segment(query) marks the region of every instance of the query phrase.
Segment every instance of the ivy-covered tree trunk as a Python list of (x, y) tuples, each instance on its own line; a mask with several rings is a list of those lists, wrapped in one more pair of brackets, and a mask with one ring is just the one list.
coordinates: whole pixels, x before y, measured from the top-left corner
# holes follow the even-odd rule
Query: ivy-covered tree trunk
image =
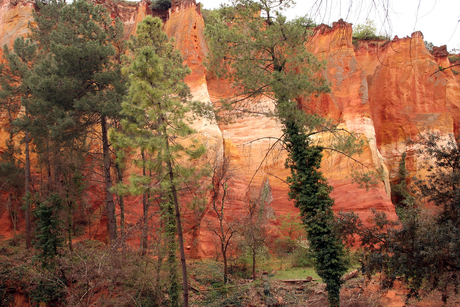
[(334, 229), (334, 215), (332, 208), (334, 201), (329, 195), (332, 189), (319, 170), (322, 157), (322, 148), (318, 146), (313, 146), (303, 128), (299, 128), (295, 122), (285, 120), (285, 141), (288, 151), (288, 158), (285, 166), (291, 169), (291, 176), (287, 178), (290, 188), (289, 196), (294, 202), (295, 206), (300, 209), (302, 218), (307, 231), (307, 236), (316, 261), (315, 265), (317, 273), (327, 285), (329, 306), (338, 307), (340, 303), (340, 290), (342, 282), (341, 278), (347, 269), (343, 244)]

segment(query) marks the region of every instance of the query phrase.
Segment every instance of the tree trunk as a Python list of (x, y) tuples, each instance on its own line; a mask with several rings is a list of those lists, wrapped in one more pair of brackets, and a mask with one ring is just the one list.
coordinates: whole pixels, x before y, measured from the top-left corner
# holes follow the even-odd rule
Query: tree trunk
[[(124, 243), (125, 239), (125, 214), (124, 201), (124, 197), (120, 195), (118, 195), (118, 203), (120, 210), (120, 234), (123, 241)], [(117, 182), (118, 184), (122, 183), (123, 177), (123, 172), (121, 167), (118, 162), (115, 165), (117, 173)]]
[(13, 209), (13, 198), (11, 190), (8, 195), (8, 197), (7, 208), (10, 215), (13, 226), (13, 231), (14, 237), (16, 237), (17, 223), (17, 215), (16, 210)]
[[(149, 194), (144, 191), (143, 196), (143, 225), (141, 241), (141, 255), (144, 256), (146, 255), (148, 246), (148, 212), (149, 206), (148, 199), (148, 195)], [(141, 154), (142, 158), (143, 166), (142, 165), (143, 171), (143, 175), (145, 178), (146, 174), (145, 159), (145, 154), (143, 150), (141, 150)]]
[(256, 280), (256, 252), (254, 249), (252, 252), (253, 263), (252, 268), (252, 272), (253, 280)]
[[(158, 247), (158, 252), (159, 250), (157, 257), (158, 257), (157, 262), (156, 275), (155, 277), (156, 281), (156, 285), (154, 288), (156, 306), (162, 306), (162, 296), (163, 298), (161, 287), (161, 273), (163, 258), (164, 256), (161, 245), (159, 242)], [(161, 239), (158, 241), (161, 242)]]
[(68, 237), (69, 243), (68, 241), (69, 249), (72, 253), (73, 250), (72, 239), (72, 225), (73, 223), (72, 218), (73, 216), (72, 203), (70, 200), (68, 203)]
[(164, 135), (166, 139), (166, 152), (168, 156), (167, 165), (168, 168), (171, 191), (173, 197), (175, 213), (180, 253), (180, 258), (182, 271), (183, 287), (183, 306), (188, 307), (189, 303), (188, 302), (189, 295), (188, 290), (188, 280), (186, 263), (185, 254), (184, 242), (182, 228), (181, 223), (180, 210), (176, 187), (174, 181), (174, 174), (172, 166), (172, 162), (170, 156), (169, 142), (167, 138), (166, 127), (164, 127)]
[(175, 240), (177, 228), (176, 227), (176, 223), (174, 215), (174, 207), (172, 197), (170, 193), (168, 193), (167, 201), (166, 202), (167, 206), (165, 209), (165, 216), (166, 230), (168, 249), (168, 259), (167, 259), (169, 270), (169, 277), (170, 281), (168, 286), (169, 288), (169, 307), (179, 307), (179, 289), (177, 271), (177, 261), (176, 252), (177, 248)]
[(221, 247), (222, 251), (224, 266), (224, 284), (227, 284), (228, 282), (228, 269), (227, 258), (226, 251), (224, 247), (224, 245), (223, 243)]
[[(30, 205), (30, 189), (29, 185), (30, 171), (30, 165), (29, 144), (30, 140), (29, 139), (29, 133), (27, 130), (25, 133), (25, 195), (26, 199), (25, 212), (25, 217), (26, 239), (26, 248), (28, 249), (32, 246), (31, 239), (31, 228)], [(26, 115), (27, 117), (27, 110)]]
[(105, 183), (106, 197), (107, 226), (107, 230), (109, 238), (109, 243), (112, 244), (115, 240), (117, 236), (116, 223), (115, 209), (115, 205), (112, 192), (111, 193), (112, 183), (110, 171), (110, 157), (108, 137), (107, 130), (107, 122), (105, 116), (101, 116), (102, 146), (103, 144), (103, 170)]

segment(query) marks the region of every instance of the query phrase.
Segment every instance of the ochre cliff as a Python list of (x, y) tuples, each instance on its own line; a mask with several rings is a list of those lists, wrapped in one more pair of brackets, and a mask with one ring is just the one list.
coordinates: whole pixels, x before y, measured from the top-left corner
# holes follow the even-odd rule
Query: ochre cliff
[(4, 45), (11, 47), (15, 39), (20, 36), (25, 36), (29, 32), (28, 27), (28, 23), (33, 21), (32, 13), (35, 2), (27, 0), (14, 2), (6, 0), (2, 0), (0, 3), (0, 55), (2, 55), (0, 62), (3, 62), (3, 54), (2, 50)]
[(418, 173), (421, 159), (415, 155), (416, 146), (412, 145), (408, 146), (406, 141), (410, 139), (417, 140), (419, 135), (431, 131), (439, 133), (445, 142), (458, 133), (460, 116), (460, 92), (459, 83), (456, 79), (451, 69), (439, 71), (439, 67), (449, 67), (448, 52), (435, 52), (433, 56), (424, 46), (422, 33), (416, 31), (412, 36), (401, 39), (397, 37), (390, 42), (360, 42), (356, 52), (356, 57), (360, 66), (365, 70), (369, 89), (371, 117), (374, 123), (377, 145), (380, 152), (384, 158), (384, 162), (390, 171), (390, 179), (396, 175), (401, 154), (406, 151), (408, 168), (414, 176)]
[[(429, 130), (440, 132), (445, 139), (455, 134), (460, 126), (460, 91), (459, 84), (451, 70), (437, 71), (439, 66), (449, 67), (447, 55), (441, 52), (433, 56), (424, 48), (422, 33), (416, 32), (409, 38), (396, 38), (390, 42), (374, 41), (362, 41), (352, 44), (352, 25), (340, 20), (331, 27), (324, 25), (316, 27), (308, 49), (327, 63), (322, 75), (331, 83), (331, 93), (300, 101), (320, 114), (333, 120), (345, 130), (357, 133), (366, 143), (361, 154), (354, 156), (361, 164), (336, 154), (326, 152), (322, 165), (322, 170), (333, 188), (332, 196), (335, 200), (335, 211), (355, 211), (366, 223), (373, 209), (387, 213), (392, 220), (396, 218), (395, 210), (390, 199), (390, 182), (397, 172), (399, 160), (403, 152), (408, 151), (408, 167), (413, 176), (417, 174), (419, 161), (414, 153), (415, 148), (404, 143), (409, 138), (415, 139), (419, 134)], [(273, 218), (298, 211), (287, 197), (288, 186), (284, 182), (289, 173), (284, 167), (286, 154), (276, 140), (282, 135), (280, 123), (273, 119), (260, 115), (240, 117), (231, 123), (217, 122), (211, 119), (197, 120), (194, 124), (198, 136), (208, 147), (208, 161), (230, 159), (230, 174), (228, 202), (228, 215), (235, 220), (244, 209), (247, 196), (258, 190), (263, 182), (269, 182), (272, 200)], [(186, 80), (195, 99), (209, 103), (218, 103), (219, 99), (231, 96), (232, 90), (228, 81), (215, 79), (207, 74), (203, 62), (208, 51), (204, 35), (204, 23), (198, 5), (192, 0), (175, 1), (168, 12), (161, 15), (165, 21), (164, 29), (169, 36), (175, 38), (176, 47), (182, 51), (185, 63), (190, 67), (191, 73)], [(33, 1), (20, 1), (15, 4), (5, 0), (0, 5), (0, 44), (11, 46), (15, 38), (28, 34), (27, 23), (32, 20)], [(194, 257), (211, 256), (215, 251), (212, 235), (206, 226), (216, 218), (208, 206), (203, 214), (195, 215), (186, 226), (186, 245), (190, 246), (190, 254)], [(125, 23), (125, 38), (135, 34), (137, 24), (148, 14), (158, 14), (149, 10), (149, 1), (128, 4), (99, 0), (97, 2), (106, 6), (114, 19), (118, 17)], [(350, 170), (362, 168), (362, 164), (383, 171), (384, 179), (374, 187), (367, 190), (352, 182)], [(139, 199), (130, 199), (127, 204), (128, 224), (136, 224), (143, 211)], [(0, 230), (3, 237), (11, 236), (11, 224), (4, 206), (0, 205)], [(106, 236), (102, 222), (93, 228), (92, 236), (102, 239)], [(253, 108), (274, 108), (273, 103), (267, 100)], [(103, 211), (102, 201), (94, 199), (91, 208)], [(322, 140), (327, 141), (330, 135), (321, 135)]]

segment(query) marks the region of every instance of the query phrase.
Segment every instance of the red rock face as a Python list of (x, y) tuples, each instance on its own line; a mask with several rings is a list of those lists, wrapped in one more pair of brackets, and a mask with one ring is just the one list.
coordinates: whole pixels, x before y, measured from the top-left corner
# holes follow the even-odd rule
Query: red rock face
[(408, 151), (408, 164), (409, 170), (416, 174), (419, 161), (414, 156), (414, 147), (405, 145), (408, 139), (416, 140), (420, 134), (430, 131), (435, 131), (439, 133), (446, 139), (458, 133), (460, 96), (459, 83), (455, 80), (452, 70), (439, 71), (439, 67), (450, 67), (446, 53), (439, 49), (435, 57), (426, 50), (421, 32), (415, 32), (411, 38), (396, 39), (387, 43), (372, 42), (361, 43), (356, 51), (358, 61), (365, 69), (369, 85), (370, 113), (375, 126), (377, 144), (392, 177), (396, 174), (400, 157), (404, 151)]
[[(416, 175), (419, 161), (413, 154), (414, 148), (406, 145), (404, 141), (428, 130), (438, 131), (446, 138), (457, 132), (460, 125), (460, 91), (458, 77), (450, 70), (437, 71), (439, 67), (447, 67), (451, 64), (441, 49), (434, 56), (425, 50), (421, 33), (414, 33), (411, 38), (395, 39), (390, 42), (364, 41), (353, 45), (351, 37), (352, 29), (350, 24), (340, 21), (330, 27), (323, 25), (317, 27), (308, 48), (321, 59), (328, 61), (323, 74), (331, 84), (331, 92), (314, 99), (300, 101), (320, 114), (334, 120), (343, 129), (357, 133), (366, 143), (362, 154), (353, 157), (372, 168), (383, 170), (384, 180), (368, 191), (360, 188), (350, 180), (350, 170), (361, 166), (339, 155), (326, 152), (322, 164), (322, 170), (333, 188), (332, 196), (335, 200), (334, 211), (356, 211), (363, 220), (367, 221), (373, 209), (385, 212), (392, 218), (396, 218), (394, 207), (390, 200), (390, 180), (396, 174), (400, 157), (404, 151), (408, 151), (408, 169)], [(236, 220), (243, 212), (250, 190), (258, 190), (261, 184), (268, 179), (271, 189), (273, 217), (298, 211), (287, 197), (288, 187), (284, 182), (289, 173), (284, 167), (286, 154), (276, 141), (282, 135), (280, 123), (273, 119), (260, 116), (252, 116), (239, 119), (231, 124), (204, 119), (195, 121), (196, 136), (209, 147), (208, 160), (230, 158), (231, 177), (227, 210), (230, 220)], [(194, 0), (174, 1), (170, 11), (160, 13), (165, 23), (164, 29), (169, 36), (175, 38), (176, 46), (184, 54), (184, 62), (192, 71), (186, 80), (190, 87), (194, 98), (209, 103), (215, 103), (233, 93), (229, 80), (216, 80), (207, 73), (203, 63), (208, 50), (204, 36), (204, 23), (198, 6)], [(16, 37), (27, 34), (27, 23), (32, 20), (33, 2), (23, 1), (14, 5), (4, 0), (0, 5), (0, 43), (10, 46)], [(213, 237), (207, 225), (215, 222), (215, 216), (208, 205), (203, 215), (190, 214), (186, 226), (186, 245), (190, 246), (190, 255), (194, 257), (209, 257), (215, 253)], [(137, 24), (148, 14), (159, 14), (150, 10), (146, 0), (132, 5), (98, 0), (110, 10), (112, 18), (118, 17), (125, 23), (125, 38), (135, 34)], [(94, 197), (88, 200), (95, 212), (100, 212), (92, 226), (91, 236), (104, 240), (106, 235), (103, 214), (103, 201)], [(137, 223), (142, 212), (141, 202), (137, 198), (127, 199), (127, 222), (132, 226)], [(0, 230), (2, 234), (11, 233), (9, 218), (5, 209), (0, 205)], [(261, 103), (260, 108), (274, 108), (273, 102), (267, 100)], [(102, 188), (93, 186), (93, 194), (101, 193)], [(331, 135), (321, 135), (322, 141), (327, 142)], [(3, 130), (0, 138), (5, 139), (6, 135)], [(273, 218), (272, 225), (277, 225)]]
[(27, 27), (28, 23), (33, 21), (32, 12), (35, 2), (30, 0), (20, 1), (14, 3), (7, 0), (1, 0), (0, 3), (0, 63), (4, 62), (2, 49), (5, 44), (10, 48), (11, 48), (15, 39), (20, 36), (25, 36), (29, 31)]

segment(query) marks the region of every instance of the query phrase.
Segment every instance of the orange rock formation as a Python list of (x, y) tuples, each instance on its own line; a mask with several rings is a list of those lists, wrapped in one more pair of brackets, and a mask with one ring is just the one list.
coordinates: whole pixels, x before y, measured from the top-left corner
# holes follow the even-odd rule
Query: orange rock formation
[[(356, 211), (365, 222), (369, 217), (372, 209), (386, 212), (392, 218), (396, 218), (395, 210), (390, 199), (390, 181), (396, 174), (400, 157), (405, 150), (409, 153), (408, 167), (413, 174), (417, 174), (417, 157), (413, 155), (414, 147), (408, 147), (404, 141), (426, 131), (438, 131), (446, 138), (452, 136), (460, 126), (460, 87), (451, 70), (436, 72), (439, 66), (449, 67), (446, 53), (439, 52), (434, 57), (424, 48), (422, 33), (415, 32), (411, 38), (395, 39), (389, 42), (373, 41), (360, 41), (356, 47), (351, 42), (352, 25), (340, 20), (331, 27), (324, 25), (318, 26), (308, 47), (318, 57), (328, 61), (323, 75), (331, 82), (331, 92), (313, 100), (309, 107), (338, 123), (343, 129), (357, 133), (367, 142), (362, 154), (354, 158), (368, 165), (383, 170), (384, 180), (371, 190), (362, 189), (352, 182), (349, 172), (356, 164), (341, 156), (326, 152), (322, 169), (334, 189), (331, 196), (335, 199), (335, 210)], [(274, 216), (298, 211), (287, 198), (288, 188), (284, 181), (289, 174), (284, 165), (286, 154), (276, 142), (281, 135), (281, 125), (274, 119), (261, 116), (253, 116), (239, 119), (232, 123), (217, 123), (211, 120), (199, 120), (194, 125), (200, 139), (208, 145), (210, 156), (230, 158), (232, 175), (228, 201), (228, 214), (235, 218), (243, 211), (249, 183), (256, 189), (268, 178), (273, 200), (271, 204)], [(184, 54), (184, 62), (193, 70), (187, 81), (195, 98), (210, 103), (217, 103), (219, 98), (231, 95), (232, 89), (227, 81), (214, 79), (207, 74), (203, 61), (208, 51), (204, 35), (204, 24), (198, 5), (192, 0), (173, 1), (173, 5), (167, 13), (152, 12), (148, 7), (149, 2), (144, 0), (136, 4), (115, 3), (109, 0), (96, 0), (108, 8), (113, 18), (119, 17), (124, 23), (126, 39), (135, 33), (137, 24), (148, 14), (158, 14), (166, 21), (164, 28), (168, 35), (175, 38), (176, 45)], [(14, 4), (8, 0), (0, 1), (0, 44), (11, 46), (16, 37), (26, 35), (28, 22), (32, 20), (33, 1), (23, 0)], [(208, 207), (206, 213), (195, 220), (196, 225), (189, 226), (186, 245), (191, 246), (191, 254), (196, 257), (209, 256), (214, 253), (213, 239), (205, 225), (215, 217)], [(130, 223), (135, 223), (142, 211), (140, 203), (135, 199), (127, 203)], [(8, 215), (4, 207), (0, 204), (0, 231), (3, 236), (12, 231)], [(271, 101), (263, 101), (259, 108), (274, 108)], [(93, 208), (100, 207), (103, 203), (95, 200)], [(105, 233), (99, 230), (98, 237), (103, 238)], [(322, 135), (324, 141), (330, 136)]]

